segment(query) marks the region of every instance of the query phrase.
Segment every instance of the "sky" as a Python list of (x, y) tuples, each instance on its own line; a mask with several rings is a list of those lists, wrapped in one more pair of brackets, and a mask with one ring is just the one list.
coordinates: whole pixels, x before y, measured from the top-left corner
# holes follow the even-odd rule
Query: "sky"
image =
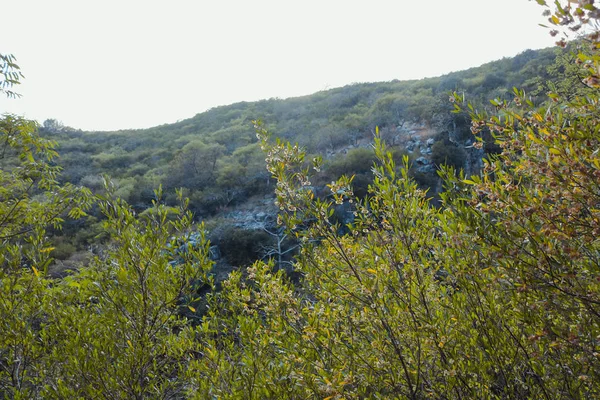
[(178, 121), (217, 106), (243, 101), (300, 96), (353, 83), (416, 79), (441, 75), (517, 54), (525, 50), (553, 46), (553, 40), (539, 23), (543, 23), (542, 8), (529, 0), (305, 0), (299, 1), (277, 0), (142, 0), (0, 0), (3, 32), (0, 53), (15, 55), (26, 78), (15, 90), (23, 96), (18, 99), (0, 98), (0, 113), (11, 112), (34, 120), (56, 119), (69, 126), (85, 130), (111, 130), (149, 127)]

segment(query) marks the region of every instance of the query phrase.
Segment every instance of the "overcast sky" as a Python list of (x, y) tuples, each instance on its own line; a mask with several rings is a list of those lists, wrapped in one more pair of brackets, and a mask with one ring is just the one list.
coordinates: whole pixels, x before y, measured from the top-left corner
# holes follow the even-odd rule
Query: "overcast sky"
[(87, 130), (107, 130), (148, 127), (188, 118), (215, 106), (274, 97), (282, 98), (303, 95), (356, 82), (401, 80), (437, 76), (517, 54), (525, 50), (551, 46), (553, 42), (545, 29), (540, 27), (542, 8), (527, 0), (343, 0), (268, 1), (264, 0), (175, 0), (165, 1), (104, 0), (100, 1), (64, 0), (0, 0), (2, 35), (0, 53), (13, 53), (27, 78), (17, 89), (24, 97), (16, 100), (0, 99), (0, 111), (21, 114), (41, 122), (48, 118), (58, 119), (66, 125)]

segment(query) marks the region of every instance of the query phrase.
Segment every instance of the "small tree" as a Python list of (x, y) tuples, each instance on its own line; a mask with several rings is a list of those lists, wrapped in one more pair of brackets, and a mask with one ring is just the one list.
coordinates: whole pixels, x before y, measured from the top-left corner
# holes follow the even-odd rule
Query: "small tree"
[(64, 280), (50, 294), (48, 304), (49, 334), (47, 338), (55, 366), (53, 380), (45, 388), (44, 396), (55, 398), (95, 398), (100, 397), (142, 399), (149, 398), (179, 398), (185, 390), (185, 384), (178, 378), (184, 371), (195, 346), (189, 335), (190, 323), (183, 315), (195, 314), (196, 289), (204, 285), (212, 287), (211, 262), (208, 255), (208, 243), (202, 235), (202, 229), (194, 235), (195, 246), (188, 243), (192, 219), (191, 213), (186, 211), (187, 202), (182, 199), (179, 208), (168, 207), (160, 203), (161, 194), (159, 190), (152, 208), (138, 218), (124, 201), (110, 196), (99, 199), (99, 206), (107, 219), (104, 226), (111, 235), (112, 242), (104, 257), (96, 257), (90, 265)]
[(43, 345), (43, 339), (47, 332), (43, 323), (45, 316), (45, 296), (51, 283), (46, 276), (47, 269), (52, 260), (52, 250), (45, 231), (47, 226), (58, 228), (66, 215), (73, 218), (84, 216), (84, 209), (91, 204), (91, 195), (88, 190), (68, 185), (61, 186), (56, 181), (59, 168), (51, 164), (56, 154), (53, 142), (41, 138), (37, 135), (35, 122), (6, 114), (0, 121), (0, 141), (3, 145), (0, 161), (0, 343), (0, 393), (9, 398), (35, 398), (46, 381), (47, 356), (51, 350)]

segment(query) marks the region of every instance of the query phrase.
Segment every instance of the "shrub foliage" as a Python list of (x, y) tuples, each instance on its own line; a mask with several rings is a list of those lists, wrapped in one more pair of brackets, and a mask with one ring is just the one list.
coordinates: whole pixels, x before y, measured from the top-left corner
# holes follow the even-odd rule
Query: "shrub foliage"
[[(79, 218), (92, 201), (88, 191), (56, 183), (57, 169), (51, 165), (52, 145), (38, 137), (30, 122), (6, 115), (0, 127), (7, 156), (1, 170), (0, 217), (0, 396), (7, 398), (339, 398), (545, 398), (600, 398), (600, 180), (598, 88), (599, 55), (595, 49), (577, 54), (586, 88), (572, 97), (550, 92), (550, 102), (538, 105), (517, 88), (511, 100), (493, 100), (494, 113), (479, 111), (456, 94), (451, 97), (456, 112), (469, 114), (476, 147), (485, 145), (481, 135), (492, 136), (502, 152), (487, 158), (481, 176), (466, 177), (445, 166), (440, 173), (445, 183), (441, 206), (431, 206), (427, 196), (409, 176), (406, 156), (399, 167), (380, 139), (375, 140), (374, 178), (366, 196), (354, 196), (350, 176), (330, 183), (330, 196), (317, 198), (311, 188), (312, 169), (322, 168), (318, 157), (309, 162), (300, 146), (271, 140), (268, 131), (257, 122), (256, 128), (269, 171), (275, 179), (280, 222), (302, 245), (294, 267), (302, 277), (293, 285), (283, 271), (262, 262), (232, 273), (219, 292), (206, 293), (202, 320), (193, 319), (196, 289), (201, 285), (213, 286), (206, 242), (179, 253), (173, 263), (173, 252), (190, 231), (192, 219), (180, 194), (180, 206), (169, 208), (156, 199), (153, 208), (139, 216), (123, 201), (108, 195), (94, 199), (106, 217), (105, 229), (110, 235), (107, 249), (87, 266), (65, 278), (53, 280), (44, 274), (53, 250), (46, 246), (44, 231), (48, 225), (60, 225), (64, 213)], [(552, 24), (568, 28), (598, 18), (594, 2), (582, 2), (548, 12)], [(333, 215), (335, 206), (347, 203), (354, 209), (354, 220), (342, 230)]]

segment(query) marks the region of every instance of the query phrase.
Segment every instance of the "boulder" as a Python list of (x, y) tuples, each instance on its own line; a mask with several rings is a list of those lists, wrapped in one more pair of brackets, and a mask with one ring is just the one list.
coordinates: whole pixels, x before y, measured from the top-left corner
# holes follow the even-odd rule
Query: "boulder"
[(423, 165), (427, 165), (429, 164), (429, 160), (428, 160), (424, 157), (419, 157), (414, 161), (418, 164)]

